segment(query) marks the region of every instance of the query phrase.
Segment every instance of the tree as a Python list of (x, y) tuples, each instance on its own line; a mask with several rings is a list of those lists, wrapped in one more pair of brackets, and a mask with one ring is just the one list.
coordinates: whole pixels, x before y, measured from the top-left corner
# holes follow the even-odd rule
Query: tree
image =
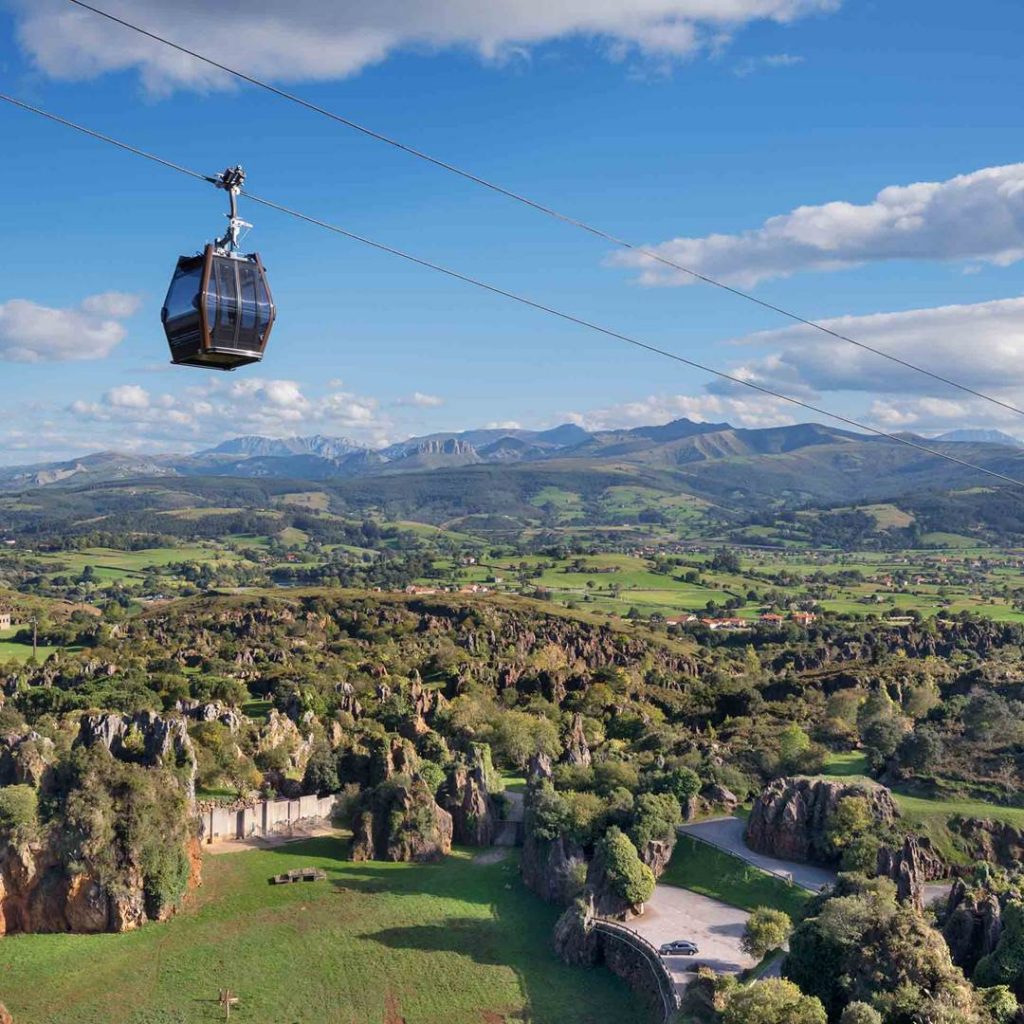
[(760, 959), (772, 950), (782, 947), (792, 931), (792, 922), (789, 916), (782, 911), (765, 906), (754, 908), (747, 922), (741, 941), (741, 947), (747, 954)]
[(639, 850), (650, 841), (668, 842), (674, 839), (675, 831), (681, 820), (680, 807), (674, 795), (667, 793), (663, 794), (643, 793), (636, 798), (633, 810), (633, 823), (629, 834)]
[(35, 789), (31, 786), (19, 784), (0, 788), (0, 835), (18, 840), (30, 838), (34, 835), (38, 819), (38, 799)]
[(631, 906), (637, 906), (647, 901), (654, 892), (655, 878), (650, 868), (641, 861), (636, 848), (630, 839), (617, 827), (613, 826), (606, 833), (600, 843), (600, 851), (604, 859), (608, 880), (613, 890)]
[(895, 717), (886, 718), (882, 717), (873, 721), (864, 728), (861, 735), (863, 745), (873, 769), (881, 769), (898, 748), (905, 733), (902, 721)]
[(302, 783), (304, 792), (324, 795), (337, 792), (340, 788), (340, 784), (337, 769), (337, 759), (327, 743), (322, 742), (316, 744), (307, 763)]
[(1002, 931), (997, 945), (993, 952), (981, 958), (974, 972), (973, 979), (976, 985), (985, 988), (1002, 985), (1015, 987), (1024, 972), (1024, 903), (1015, 900), (1008, 902), (1002, 913)]
[(982, 989), (980, 993), (982, 1004), (991, 1016), (995, 1024), (1010, 1024), (1017, 1020), (1019, 1005), (1017, 998), (1008, 986), (1002, 985)]
[(882, 1018), (879, 1012), (866, 1003), (858, 1001), (850, 1004), (845, 1008), (840, 1019), (840, 1024), (882, 1024)]
[(796, 985), (789, 981), (781, 979), (766, 979), (756, 984), (735, 989), (730, 993), (721, 1019), (723, 1024), (827, 1024), (826, 1013), (820, 1001), (816, 997), (804, 995)]
[(830, 843), (837, 853), (843, 851), (860, 837), (871, 832), (874, 823), (869, 802), (866, 796), (850, 796), (840, 798), (827, 826), (827, 835)]
[(548, 719), (542, 716), (519, 711), (506, 711), (498, 714), (491, 727), (488, 736), (493, 752), (500, 762), (523, 769), (527, 766), (532, 755), (539, 753), (552, 757), (557, 756), (561, 749), (557, 727)]

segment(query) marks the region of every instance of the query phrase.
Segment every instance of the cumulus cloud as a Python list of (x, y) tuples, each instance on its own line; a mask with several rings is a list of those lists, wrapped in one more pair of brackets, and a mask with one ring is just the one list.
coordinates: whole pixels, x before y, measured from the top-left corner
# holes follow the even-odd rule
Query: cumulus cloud
[(640, 400), (617, 404), (584, 412), (572, 412), (565, 414), (565, 419), (588, 430), (601, 430), (658, 425), (682, 418), (707, 422), (728, 422), (734, 425), (752, 428), (790, 424), (795, 422), (792, 405), (771, 397), (751, 393), (747, 395), (726, 396), (713, 394), (695, 395), (653, 395)]
[(411, 406), (419, 408), (436, 408), (444, 405), (445, 401), (442, 397), (417, 391), (410, 395), (397, 400), (395, 404), (401, 406)]
[[(1018, 403), (1024, 401), (1024, 358), (1024, 297), (988, 302), (834, 318), (819, 321), (834, 331), (979, 390)], [(905, 368), (808, 327), (798, 326), (750, 335), (742, 342), (770, 349), (766, 354), (730, 369), (735, 375), (800, 397), (821, 392), (848, 391), (888, 394), (934, 394), (945, 389), (955, 398), (956, 392), (921, 374)], [(737, 386), (716, 381), (708, 386), (712, 393), (732, 394)]]
[[(859, 205), (843, 201), (803, 207), (768, 219), (760, 227), (737, 234), (713, 234), (701, 237), (681, 237), (644, 247), (687, 268), (744, 287), (805, 271), (833, 271), (872, 261), (909, 260), (962, 261), (978, 264), (1010, 265), (1024, 257), (1024, 163), (983, 169), (940, 182), (925, 182), (884, 188), (871, 203)], [(696, 280), (634, 251), (611, 255), (610, 263), (639, 270), (641, 282), (651, 285), (688, 285)]]
[[(285, 6), (229, 0), (212, 5), (202, 0), (107, 0), (106, 9), (162, 35), (194, 46), (251, 74), (282, 80), (324, 80), (352, 75), (402, 49), (435, 51), (452, 47), (470, 50), (491, 61), (528, 53), (531, 46), (575, 36), (595, 40), (614, 61), (636, 53), (662, 60), (685, 58), (707, 48), (718, 48), (737, 30), (754, 21), (790, 22), (806, 16), (836, 10), (841, 0), (505, 0), (501, 4), (447, 0), (376, 0), (372, 4), (350, 0), (296, 0)], [(131, 68), (139, 69), (148, 88), (158, 90), (176, 87), (220, 88), (229, 84), (223, 75), (193, 59), (58, 0), (17, 0), (19, 40), (39, 68), (53, 77), (74, 80)]]
[(43, 306), (24, 299), (12, 299), (0, 304), (0, 360), (29, 363), (104, 359), (121, 343), (127, 332), (122, 321), (136, 312), (140, 301), (133, 295), (112, 292), (88, 297), (78, 307), (58, 308)]
[(145, 389), (138, 385), (122, 385), (110, 389), (105, 396), (105, 400), (112, 408), (145, 409), (150, 406), (150, 395)]
[(180, 450), (182, 446), (212, 444), (232, 435), (255, 434), (279, 437), (299, 434), (352, 432), (367, 445), (387, 444), (394, 426), (375, 399), (336, 389), (310, 396), (296, 380), (249, 378), (227, 381), (217, 378), (187, 388), (183, 394), (154, 394), (138, 384), (119, 385), (106, 391), (98, 401), (78, 399), (66, 408), (78, 424), (108, 432), (107, 446), (123, 448), (128, 438), (142, 439), (150, 448)]

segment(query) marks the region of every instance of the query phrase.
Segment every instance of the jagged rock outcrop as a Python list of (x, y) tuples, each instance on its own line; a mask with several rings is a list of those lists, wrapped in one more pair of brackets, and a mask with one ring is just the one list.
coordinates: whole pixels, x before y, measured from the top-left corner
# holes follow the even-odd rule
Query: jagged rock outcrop
[(55, 749), (53, 741), (31, 730), (26, 732), (10, 732), (0, 737), (0, 786), (20, 784), (30, 785), (38, 790), (45, 782), (51, 765), (55, 758)]
[(0, 1003), (0, 1024), (14, 1024), (14, 1019), (4, 1005)]
[(553, 779), (553, 767), (550, 759), (546, 754), (536, 753), (530, 756), (526, 777), (528, 785), (532, 787), (539, 786), (542, 782)]
[(437, 802), (452, 816), (454, 840), (459, 843), (479, 847), (493, 845), (497, 818), (494, 802), (489, 793), (484, 765), (479, 760), (471, 766), (461, 765), (454, 767), (438, 793)]
[(970, 887), (962, 880), (958, 879), (953, 884), (944, 914), (941, 920), (942, 933), (948, 945), (953, 962), (964, 970), (965, 974), (969, 977), (980, 959), (994, 951), (1002, 932), (1002, 909), (999, 898), (987, 890)]
[[(71, 869), (62, 855), (60, 837), (52, 835), (42, 841), (0, 845), (0, 935), (11, 933), (82, 933), (123, 932), (139, 927), (148, 921), (165, 919), (175, 912), (176, 906), (153, 900), (140, 868), (134, 863), (123, 864), (116, 886), (104, 886), (87, 871)], [(199, 843), (194, 839), (189, 842), (187, 888), (192, 889), (201, 883)]]
[(932, 847), (930, 840), (926, 837), (906, 836), (900, 849), (884, 846), (879, 849), (877, 856), (876, 875), (891, 878), (897, 885), (897, 899), (901, 902), (910, 903), (918, 909), (923, 909), (923, 888), (926, 882), (944, 877), (947, 871), (946, 865)]
[(972, 818), (953, 818), (949, 824), (950, 830), (962, 837), (965, 846), (974, 860), (985, 861), (1009, 868), (1020, 862), (1024, 862), (1024, 830), (1005, 822)]
[(612, 935), (596, 927), (594, 906), (588, 897), (576, 900), (566, 909), (556, 923), (553, 935), (554, 949), (560, 960), (568, 965), (589, 967), (602, 964), (622, 979), (661, 1019), (666, 1011), (661, 985), (671, 992), (672, 982), (667, 973), (659, 980), (654, 972), (665, 969), (659, 964), (655, 964), (643, 950), (627, 936), (619, 934)]
[(282, 748), (286, 751), (290, 766), (297, 771), (303, 771), (313, 750), (314, 737), (310, 728), (311, 719), (303, 716), (298, 723), (287, 715), (271, 708), (266, 723), (260, 728), (257, 740), (257, 750), (263, 752)]
[(589, 766), (593, 760), (586, 737), (583, 724), (583, 716), (577, 712), (573, 717), (571, 726), (565, 742), (565, 749), (561, 760), (565, 763), (577, 766)]
[(720, 808), (727, 813), (731, 814), (740, 803), (738, 797), (726, 787), (719, 784), (715, 784), (708, 787), (702, 794), (707, 803), (714, 807)]
[(671, 838), (663, 840), (649, 840), (637, 851), (642, 862), (651, 869), (656, 879), (662, 876), (670, 860), (676, 844), (676, 835), (674, 832)]
[(243, 717), (239, 711), (218, 701), (204, 703), (199, 701), (189, 700), (178, 700), (176, 704), (176, 710), (192, 721), (203, 722), (216, 721), (226, 726), (232, 734), (236, 734), (241, 728), (243, 724)]
[(188, 733), (185, 719), (179, 716), (163, 716), (150, 711), (144, 711), (133, 714), (103, 713), (82, 716), (77, 742), (86, 747), (101, 745), (117, 758), (157, 767), (166, 767), (179, 770), (186, 786), (189, 799), (195, 799), (196, 754)]
[(769, 783), (754, 803), (747, 825), (746, 842), (752, 850), (785, 859), (826, 864), (837, 862), (838, 856), (828, 839), (828, 828), (840, 799), (852, 796), (866, 798), (872, 819), (880, 825), (891, 825), (900, 815), (888, 788), (870, 784), (853, 784), (813, 777), (778, 778)]
[(391, 782), (382, 784), (365, 796), (363, 805), (357, 814), (350, 856), (352, 860), (415, 861), (419, 862), (437, 860), (451, 851), (453, 827), (451, 814), (438, 806), (424, 782), (416, 780), (410, 784)]
[(585, 876), (587, 862), (583, 848), (568, 836), (561, 835), (552, 840), (539, 839), (532, 831), (528, 830), (520, 859), (520, 870), (524, 883), (534, 892), (547, 902), (563, 904), (574, 897), (582, 886)]
[(594, 910), (592, 902), (585, 898), (578, 898), (567, 908), (556, 923), (553, 935), (553, 941), (556, 954), (562, 962), (574, 966), (594, 966), (600, 960), (600, 938), (594, 927)]

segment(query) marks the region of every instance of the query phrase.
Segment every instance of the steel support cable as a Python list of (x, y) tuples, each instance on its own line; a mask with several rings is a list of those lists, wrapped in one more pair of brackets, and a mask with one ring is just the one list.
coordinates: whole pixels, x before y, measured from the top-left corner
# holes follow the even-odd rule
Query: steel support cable
[[(637, 348), (666, 358), (737, 385), (902, 445), (1018, 487), (1024, 486), (1024, 482), (927, 446), (904, 436), (897, 435), (699, 362), (567, 312), (351, 231), (340, 226), (247, 191), (242, 191), (250, 201), (414, 264)], [(125, 151), (201, 181), (216, 183), (216, 179), (84, 126), (4, 93), (0, 93), (0, 100)]]
[(82, 0), (68, 0), (68, 2), (206, 64), (238, 79), (412, 156), (589, 234), (773, 312), (783, 317), (935, 380), (962, 392), (1023, 416), (1024, 409), (888, 352), (857, 340), (829, 327), (681, 264), (652, 249), (634, 243), (442, 159), (434, 156), (295, 94), (232, 67)]

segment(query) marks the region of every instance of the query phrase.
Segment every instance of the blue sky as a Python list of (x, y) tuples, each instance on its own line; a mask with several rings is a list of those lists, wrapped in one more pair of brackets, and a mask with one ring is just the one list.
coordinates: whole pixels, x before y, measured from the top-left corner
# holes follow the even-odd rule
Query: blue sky
[[(279, 5), (108, 0), (108, 8), (461, 166), (812, 317), (840, 319), (844, 332), (1017, 404), (1024, 404), (1024, 306), (1018, 281), (1024, 241), (1020, 40), (1024, 11), (1018, 3), (833, 0), (511, 0), (501, 5), (381, 0), (368, 23), (364, 5), (295, 0), (279, 21)], [(158, 314), (174, 261), (223, 229), (224, 195), (0, 103), (0, 226), (6, 245), (0, 292), (0, 462), (19, 463), (114, 447), (149, 452), (198, 449), (239, 433), (333, 433), (378, 445), (414, 434), (502, 423), (544, 427), (570, 419), (595, 427), (659, 422), (681, 415), (753, 426), (807, 419), (799, 410), (710, 384), (706, 376), (487, 295), (252, 205), (243, 208), (270, 274), (280, 318), (264, 364), (225, 376), (169, 367)], [(241, 161), (255, 192), (662, 346), (882, 427), (932, 432), (956, 426), (995, 426), (1024, 436), (1020, 419), (820, 335), (791, 330), (780, 317), (705, 286), (685, 285), (615, 255), (610, 246), (252, 88), (210, 78), (206, 71), (60, 0), (0, 0), (0, 89), (207, 173)]]

